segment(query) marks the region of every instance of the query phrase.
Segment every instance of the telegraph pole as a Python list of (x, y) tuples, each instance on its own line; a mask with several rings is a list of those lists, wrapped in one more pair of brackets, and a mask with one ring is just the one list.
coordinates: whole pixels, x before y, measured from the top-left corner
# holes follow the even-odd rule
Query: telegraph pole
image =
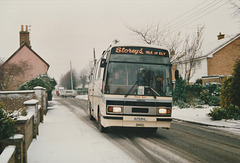
[(72, 73), (72, 69), (71, 60), (70, 63), (70, 68), (71, 80), (71, 88), (73, 91), (73, 84)]

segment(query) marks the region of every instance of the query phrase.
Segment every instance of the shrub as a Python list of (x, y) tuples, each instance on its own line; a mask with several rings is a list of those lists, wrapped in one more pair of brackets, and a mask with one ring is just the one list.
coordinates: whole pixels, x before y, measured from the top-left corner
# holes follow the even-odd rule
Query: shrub
[(19, 87), (18, 90), (32, 90), (35, 88), (33, 87), (40, 86), (46, 88), (48, 96), (48, 100), (51, 100), (52, 98), (52, 91), (55, 87), (57, 83), (56, 83), (55, 79), (51, 78), (46, 75), (42, 75), (26, 82)]
[(187, 104), (189, 104), (191, 106), (195, 107), (198, 103), (198, 99), (193, 96), (194, 97), (188, 98), (186, 100)]
[(200, 85), (202, 85), (202, 79), (197, 79), (195, 83), (195, 84)]
[(179, 107), (180, 109), (184, 108), (188, 108), (191, 106), (189, 104), (181, 100), (177, 100), (179, 101), (175, 101), (174, 104), (175, 105)]
[(223, 112), (225, 112), (223, 108), (219, 107), (215, 107), (211, 110), (210, 111), (209, 115), (211, 116), (213, 120), (222, 120), (224, 116), (225, 113)]
[(226, 107), (222, 108), (224, 107), (216, 107), (212, 109), (214, 110), (211, 110), (209, 115), (211, 116), (213, 120), (229, 119), (240, 120), (240, 110), (238, 106), (235, 106), (231, 104), (230, 106)]
[(209, 106), (219, 106), (220, 101), (220, 97), (218, 96), (210, 96), (207, 103), (208, 103)]
[(187, 98), (194, 96), (195, 98), (199, 98), (201, 92), (203, 88), (203, 86), (198, 84), (193, 84), (195, 85), (187, 85), (186, 88), (187, 94)]
[(7, 114), (4, 109), (5, 107), (5, 105), (4, 104), (0, 102), (0, 139), (4, 139), (14, 135), (15, 131), (14, 120), (10, 118)]
[(201, 105), (206, 104), (212, 106), (219, 106), (220, 99), (219, 97), (221, 85), (219, 84), (211, 84), (203, 85), (195, 84), (193, 85), (188, 85), (186, 86), (187, 102), (188, 103), (193, 106), (196, 105)]
[(240, 110), (238, 106), (235, 106), (231, 104), (231, 105), (225, 108), (224, 108), (226, 112), (225, 117), (224, 115), (224, 119), (232, 119), (239, 120), (240, 118)]
[(176, 84), (174, 89), (173, 92), (173, 101), (178, 102), (176, 101), (181, 101), (186, 102), (186, 86), (185, 82), (182, 78), (181, 76), (180, 78), (176, 80)]
[(205, 105), (206, 104), (208, 103), (209, 94), (209, 90), (205, 89), (203, 89), (200, 93), (200, 98), (202, 102), (203, 100)]

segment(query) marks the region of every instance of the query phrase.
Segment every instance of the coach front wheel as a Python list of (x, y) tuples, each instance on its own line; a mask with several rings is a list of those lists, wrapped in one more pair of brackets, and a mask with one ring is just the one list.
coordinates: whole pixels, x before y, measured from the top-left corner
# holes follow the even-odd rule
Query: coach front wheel
[(102, 126), (101, 121), (101, 116), (99, 112), (98, 113), (98, 127), (101, 133), (102, 131), (102, 133), (106, 132), (106, 128)]

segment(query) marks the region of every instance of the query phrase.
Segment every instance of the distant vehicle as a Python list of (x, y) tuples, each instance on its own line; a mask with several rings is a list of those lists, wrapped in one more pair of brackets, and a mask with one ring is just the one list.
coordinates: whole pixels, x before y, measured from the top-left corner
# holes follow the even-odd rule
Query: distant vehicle
[(149, 131), (157, 132), (157, 128), (170, 128), (172, 109), (172, 80), (171, 65), (168, 50), (159, 47), (151, 46), (143, 46), (115, 45), (108, 48), (103, 54), (101, 58), (95, 62), (94, 68), (91, 74), (90, 79), (88, 94), (89, 103), (88, 103), (90, 119), (96, 119), (99, 124), (99, 130), (103, 133), (107, 127), (121, 126), (124, 127), (140, 127), (149, 128)]
[(75, 98), (77, 95), (77, 91), (75, 90), (62, 90), (60, 91), (59, 92), (59, 96), (64, 97), (71, 97)]
[(57, 91), (56, 92), (57, 96), (61, 96), (59, 95), (62, 94), (64, 90), (64, 87), (59, 87)]

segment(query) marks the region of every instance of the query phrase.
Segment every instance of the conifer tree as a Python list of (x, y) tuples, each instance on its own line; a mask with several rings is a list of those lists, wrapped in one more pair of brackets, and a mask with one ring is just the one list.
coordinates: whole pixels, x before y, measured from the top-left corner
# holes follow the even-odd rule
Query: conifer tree
[(230, 107), (231, 101), (231, 92), (230, 88), (231, 90), (232, 77), (229, 77), (229, 79), (226, 75), (222, 83), (220, 98), (220, 106), (224, 108), (228, 107), (229, 105)]
[(231, 86), (231, 100), (232, 104), (238, 106), (240, 109), (240, 59), (238, 59), (235, 65), (234, 72), (233, 71), (233, 76)]
[(176, 84), (173, 92), (173, 101), (177, 102), (178, 101), (180, 100), (186, 102), (186, 86), (185, 82), (182, 78), (181, 76), (180, 78), (176, 80)]

